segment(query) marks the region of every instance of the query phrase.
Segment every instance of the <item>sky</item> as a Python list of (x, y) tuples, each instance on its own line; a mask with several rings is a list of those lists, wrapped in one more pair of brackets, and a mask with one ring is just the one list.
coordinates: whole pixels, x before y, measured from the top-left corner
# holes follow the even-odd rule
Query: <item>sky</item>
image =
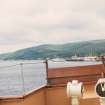
[(38, 45), (43, 44), (58, 44), (72, 42), (79, 41), (92, 40), (101, 39), (105, 39), (105, 0), (0, 0), (0, 53), (4, 53), (14, 51), (20, 49)]

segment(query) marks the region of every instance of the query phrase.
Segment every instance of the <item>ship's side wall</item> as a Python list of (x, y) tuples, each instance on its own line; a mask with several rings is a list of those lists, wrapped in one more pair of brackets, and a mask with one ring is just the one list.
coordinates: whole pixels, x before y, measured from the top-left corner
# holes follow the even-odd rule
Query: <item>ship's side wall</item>
[(48, 84), (50, 85), (54, 85), (65, 84), (69, 81), (76, 80), (78, 80), (84, 83), (84, 84), (91, 83), (96, 83), (97, 81), (101, 76), (102, 71), (104, 70), (103, 65), (99, 64), (97, 65), (91, 65), (85, 66), (71, 67), (57, 68), (53, 68), (48, 70), (48, 78), (47, 76), (48, 80)]
[[(32, 93), (26, 96), (22, 99), (1, 99), (0, 101), (0, 105), (71, 105), (71, 99), (69, 98), (67, 98), (66, 91), (66, 86), (56, 86), (52, 87), (46, 87)], [(86, 86), (85, 87), (85, 92), (83, 96), (83, 99), (80, 99), (80, 105), (100, 105), (99, 100), (99, 99), (96, 95), (94, 91), (94, 85), (92, 86), (93, 85), (88, 86), (90, 85)]]
[(8, 99), (1, 99), (0, 101), (0, 105), (46, 105), (45, 100), (46, 102), (45, 95), (45, 88), (41, 88), (43, 89), (39, 89), (39, 90), (32, 93), (26, 96), (22, 99), (23, 98), (20, 99), (16, 98), (12, 99), (14, 98)]

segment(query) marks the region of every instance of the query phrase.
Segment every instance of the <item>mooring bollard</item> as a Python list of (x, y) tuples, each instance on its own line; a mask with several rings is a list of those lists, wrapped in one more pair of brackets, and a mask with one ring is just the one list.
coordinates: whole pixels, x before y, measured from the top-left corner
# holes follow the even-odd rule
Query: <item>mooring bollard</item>
[(72, 82), (68, 82), (67, 85), (67, 95), (70, 99), (71, 97), (71, 104), (74, 105), (79, 105), (79, 99), (82, 98), (83, 92), (83, 84), (80, 82), (79, 84), (78, 80), (73, 80)]

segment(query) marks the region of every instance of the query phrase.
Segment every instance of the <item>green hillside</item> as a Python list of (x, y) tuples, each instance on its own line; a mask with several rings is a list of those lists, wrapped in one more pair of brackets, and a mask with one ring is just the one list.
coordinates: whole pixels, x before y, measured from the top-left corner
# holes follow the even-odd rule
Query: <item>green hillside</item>
[(27, 60), (40, 59), (38, 58), (42, 59), (49, 58), (59, 57), (63, 58), (66, 57), (70, 57), (76, 54), (79, 56), (97, 55), (97, 56), (103, 54), (105, 54), (105, 40), (95, 40), (93, 41), (87, 41), (81, 42), (69, 43), (65, 44), (51, 45), (51, 44), (36, 46), (38, 47), (33, 47), (20, 50), (17, 51), (12, 53), (2, 54), (0, 55), (0, 59), (3, 60), (17, 60), (22, 59)]

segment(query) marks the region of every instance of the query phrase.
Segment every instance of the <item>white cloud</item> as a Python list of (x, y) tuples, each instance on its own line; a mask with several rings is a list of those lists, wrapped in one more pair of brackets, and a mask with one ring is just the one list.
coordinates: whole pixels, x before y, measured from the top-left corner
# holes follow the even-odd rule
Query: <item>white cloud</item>
[(0, 1), (0, 53), (3, 52), (14, 51), (14, 50), (22, 48), (36, 45), (46, 43), (64, 43), (74, 41), (84, 40), (99, 39), (105, 38), (105, 0), (2, 0), (4, 1)]

